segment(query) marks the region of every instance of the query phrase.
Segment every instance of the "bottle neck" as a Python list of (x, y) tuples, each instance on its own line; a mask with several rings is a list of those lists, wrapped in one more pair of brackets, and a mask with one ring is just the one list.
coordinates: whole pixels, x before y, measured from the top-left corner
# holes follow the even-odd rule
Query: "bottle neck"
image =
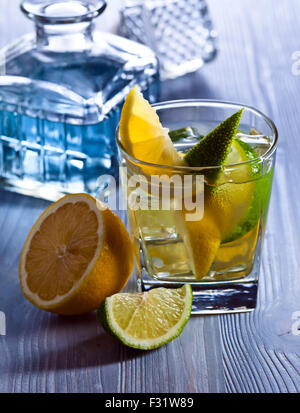
[(35, 22), (37, 39), (37, 48), (40, 49), (58, 52), (68, 52), (83, 51), (90, 48), (93, 40), (93, 27), (94, 29), (93, 19), (101, 14), (106, 8), (106, 0), (22, 0), (20, 8), (27, 16)]
[(36, 34), (37, 48), (49, 51), (64, 53), (65, 52), (71, 52), (82, 51), (90, 49), (92, 44), (93, 38), (94, 23), (92, 21), (64, 24), (43, 24), (39, 22), (36, 22)]

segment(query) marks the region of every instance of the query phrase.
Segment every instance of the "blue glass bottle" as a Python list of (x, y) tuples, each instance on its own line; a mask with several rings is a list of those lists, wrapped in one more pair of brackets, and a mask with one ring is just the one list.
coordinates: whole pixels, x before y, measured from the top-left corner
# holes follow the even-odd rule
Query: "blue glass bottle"
[(98, 177), (104, 174), (117, 175), (117, 164), (114, 137), (120, 114), (120, 108), (126, 95), (135, 84), (139, 85), (147, 99), (153, 102), (157, 99), (158, 89), (158, 74), (157, 59), (150, 49), (137, 43), (112, 34), (95, 31), (93, 19), (105, 9), (106, 4), (104, 0), (24, 0), (21, 4), (21, 10), (35, 22), (36, 33), (24, 36), (13, 44), (0, 51), (0, 69), (5, 75), (0, 76), (0, 187), (51, 200), (56, 200), (65, 193), (86, 192), (96, 195), (100, 190)]

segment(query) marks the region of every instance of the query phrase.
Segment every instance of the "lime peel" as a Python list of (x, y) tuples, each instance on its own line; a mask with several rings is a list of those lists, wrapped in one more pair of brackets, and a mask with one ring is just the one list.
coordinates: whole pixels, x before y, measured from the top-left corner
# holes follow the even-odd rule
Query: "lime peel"
[[(241, 117), (244, 109), (242, 108), (224, 121), (211, 131), (198, 143), (185, 154), (184, 159), (190, 167), (212, 167), (221, 166), (225, 163), (230, 151), (230, 147), (237, 132)], [(215, 169), (204, 172), (205, 175), (208, 175), (215, 181), (218, 177), (221, 171), (220, 167)]]
[[(143, 293), (119, 293), (105, 299), (101, 304), (98, 310), (97, 316), (104, 329), (124, 344), (130, 347), (145, 350), (149, 350), (157, 348), (171, 341), (179, 336), (190, 317), (192, 306), (193, 295), (191, 286), (188, 283), (179, 288), (175, 289), (159, 287)], [(130, 311), (128, 313), (128, 299), (132, 298)]]

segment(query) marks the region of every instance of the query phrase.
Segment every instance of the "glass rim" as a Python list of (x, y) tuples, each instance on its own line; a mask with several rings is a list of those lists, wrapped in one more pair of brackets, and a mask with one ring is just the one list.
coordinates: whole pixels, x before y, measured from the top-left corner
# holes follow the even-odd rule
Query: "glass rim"
[[(236, 167), (253, 163), (262, 162), (272, 156), (277, 149), (278, 139), (278, 131), (273, 121), (269, 117), (259, 110), (252, 106), (235, 102), (210, 99), (181, 99), (177, 100), (172, 100), (160, 102), (150, 105), (157, 110), (161, 109), (176, 108), (187, 106), (212, 106), (221, 108), (225, 105), (229, 107), (240, 109), (244, 108), (255, 114), (255, 115), (263, 118), (272, 131), (272, 136), (274, 139), (269, 149), (262, 155), (256, 158), (241, 162), (225, 165), (226, 168)], [(140, 165), (151, 167), (161, 168), (163, 170), (193, 171), (212, 170), (224, 167), (224, 165), (197, 167), (181, 165), (179, 166), (165, 165), (152, 163), (140, 160), (129, 154), (121, 143), (119, 131), (119, 124), (116, 130), (116, 141), (118, 146), (122, 153), (126, 154), (126, 156), (130, 161)]]

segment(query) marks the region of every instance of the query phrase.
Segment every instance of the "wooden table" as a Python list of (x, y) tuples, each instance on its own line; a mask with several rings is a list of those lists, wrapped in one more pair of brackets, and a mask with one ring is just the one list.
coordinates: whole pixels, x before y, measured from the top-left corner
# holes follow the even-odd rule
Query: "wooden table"
[[(238, 101), (258, 107), (272, 118), (278, 126), (280, 141), (261, 270), (258, 305), (256, 310), (252, 313), (192, 317), (180, 337), (166, 346), (152, 352), (143, 352), (124, 347), (105, 333), (95, 321), (95, 314), (69, 318), (58, 317), (36, 309), (22, 296), (18, 281), (18, 264), (21, 248), (32, 224), (47, 205), (46, 201), (0, 191), (0, 310), (6, 313), (7, 335), (0, 337), (0, 392), (283, 392), (299, 392), (300, 388), (300, 220), (299, 197), (300, 169), (299, 165), (300, 135), (299, 127), (300, 111), (300, 67), (293, 58), (295, 52), (300, 49), (300, 5), (298, 0), (281, 1), (263, 0), (208, 0), (219, 35), (219, 55), (214, 61), (195, 73), (162, 85), (163, 99), (186, 98), (212, 98)], [(11, 27), (19, 27), (24, 20), (20, 15), (11, 13)], [(7, 1), (8, 13), (14, 2)], [(11, 38), (13, 30), (10, 29), (6, 39)]]

